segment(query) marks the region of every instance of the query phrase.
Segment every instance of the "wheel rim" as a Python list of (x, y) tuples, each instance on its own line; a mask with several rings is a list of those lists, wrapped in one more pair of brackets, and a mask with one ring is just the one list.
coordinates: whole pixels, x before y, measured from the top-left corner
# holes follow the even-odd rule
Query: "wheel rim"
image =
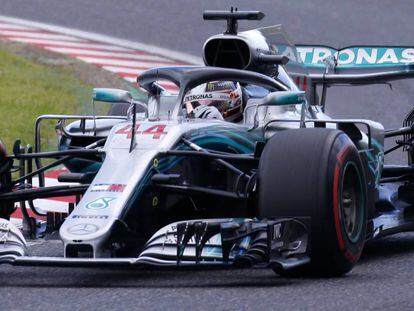
[(362, 190), (362, 183), (358, 168), (353, 162), (348, 162), (344, 168), (340, 196), (341, 200), (340, 201), (343, 227), (348, 239), (353, 243), (357, 243), (361, 232), (364, 214), (364, 194)]

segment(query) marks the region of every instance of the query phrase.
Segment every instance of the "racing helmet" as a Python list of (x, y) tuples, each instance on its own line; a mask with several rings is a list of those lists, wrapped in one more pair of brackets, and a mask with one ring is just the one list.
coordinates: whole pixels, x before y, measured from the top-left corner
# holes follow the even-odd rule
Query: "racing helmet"
[(184, 98), (184, 108), (188, 117), (192, 118), (223, 119), (230, 122), (238, 122), (242, 120), (243, 112), (242, 90), (240, 85), (238, 82), (226, 81), (213, 81), (198, 86), (188, 92)]

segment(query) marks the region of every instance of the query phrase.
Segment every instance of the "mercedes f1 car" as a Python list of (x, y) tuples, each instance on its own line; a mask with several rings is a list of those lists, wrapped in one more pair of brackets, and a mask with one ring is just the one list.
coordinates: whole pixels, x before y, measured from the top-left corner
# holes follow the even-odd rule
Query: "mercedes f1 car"
[[(283, 275), (301, 274), (340, 275), (349, 272), (359, 259), (366, 241), (395, 233), (414, 229), (413, 111), (409, 113), (402, 128), (386, 130), (377, 122), (361, 119), (332, 119), (324, 113), (327, 87), (337, 84), (374, 84), (414, 76), (414, 49), (407, 47), (355, 47), (339, 50), (323, 46), (295, 46), (278, 25), (238, 33), (237, 26), (240, 19), (263, 19), (261, 11), (205, 11), (204, 19), (227, 19), (227, 31), (207, 39), (203, 49), (205, 66), (164, 67), (148, 70), (138, 76), (137, 81), (146, 101), (136, 101), (128, 91), (112, 89), (94, 89), (93, 100), (113, 103), (114, 107), (127, 107), (121, 115), (95, 116), (44, 115), (37, 118), (34, 148), (23, 148), (18, 140), (8, 155), (4, 146), (0, 144), (0, 262), (14, 265), (168, 267), (268, 267)], [(24, 217), (26, 238), (53, 237), (62, 240), (63, 257), (34, 257), (28, 252), (26, 239), (9, 219), (18, 206)], [(48, 212), (46, 225), (30, 215), (42, 215), (41, 207), (35, 205), (38, 198), (76, 196), (76, 203), (69, 206), (66, 214), (58, 215)], [(58, 150), (42, 152), (40, 125), (46, 120), (57, 120)], [(403, 147), (408, 153), (408, 164), (404, 166), (384, 165), (384, 154)], [(44, 172), (62, 164), (68, 169), (57, 177), (61, 185), (45, 186)], [(159, 82), (167, 79), (179, 88), (178, 94), (168, 93)], [(401, 136), (394, 148), (384, 151), (384, 139)], [(236, 118), (235, 111), (242, 113)]]

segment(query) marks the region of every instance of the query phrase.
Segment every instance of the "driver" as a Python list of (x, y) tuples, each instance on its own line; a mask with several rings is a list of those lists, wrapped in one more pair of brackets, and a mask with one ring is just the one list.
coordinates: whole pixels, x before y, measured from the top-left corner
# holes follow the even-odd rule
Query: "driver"
[(238, 82), (226, 81), (215, 81), (200, 85), (189, 91), (184, 98), (184, 108), (189, 118), (219, 119), (231, 122), (237, 122), (241, 121), (243, 117), (242, 90), (240, 85)]

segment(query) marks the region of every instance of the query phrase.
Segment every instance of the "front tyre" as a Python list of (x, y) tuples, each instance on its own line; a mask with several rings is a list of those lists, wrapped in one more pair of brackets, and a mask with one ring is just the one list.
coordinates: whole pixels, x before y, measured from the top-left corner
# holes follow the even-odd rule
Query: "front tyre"
[(310, 217), (311, 221), (310, 244), (311, 264), (286, 271), (277, 271), (281, 275), (300, 275), (335, 276), (344, 274), (351, 270), (358, 260), (364, 246), (367, 222), (367, 191), (362, 163), (356, 147), (346, 134), (338, 130), (321, 128), (302, 129), (288, 130), (276, 133), (267, 143), (261, 156), (258, 173), (258, 207), (257, 214), (259, 218), (295, 217)]

